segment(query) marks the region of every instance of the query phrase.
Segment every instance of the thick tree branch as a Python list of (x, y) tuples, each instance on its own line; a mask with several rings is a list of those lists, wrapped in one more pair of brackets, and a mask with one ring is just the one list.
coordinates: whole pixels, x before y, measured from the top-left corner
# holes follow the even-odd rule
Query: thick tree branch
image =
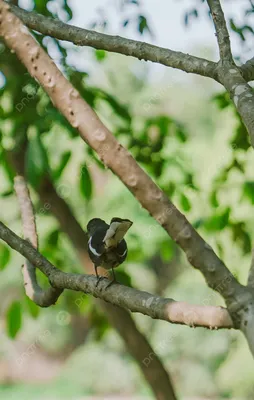
[(60, 21), (55, 20), (34, 12), (28, 12), (15, 6), (11, 5), (11, 11), (25, 23), (28, 27), (45, 35), (51, 36), (57, 39), (71, 42), (80, 46), (90, 46), (94, 48), (122, 54), (144, 60), (159, 63), (166, 66), (179, 69), (188, 73), (192, 73), (212, 78), (217, 80), (216, 63), (208, 60), (180, 52), (171, 50), (146, 43), (146, 42), (137, 41), (118, 36), (114, 36), (93, 31), (66, 24)]
[(97, 280), (95, 276), (66, 273), (59, 270), (45, 258), (27, 241), (19, 237), (0, 221), (0, 238), (6, 242), (9, 246), (24, 256), (43, 273), (48, 277), (53, 287), (57, 289), (69, 289), (90, 294), (120, 307), (127, 309), (133, 312), (138, 312), (156, 319), (166, 320), (165, 321), (193, 326), (200, 326), (210, 328), (233, 328), (233, 323), (227, 310), (221, 307), (203, 306), (192, 306), (182, 302), (176, 302), (171, 299), (164, 299), (160, 297), (119, 284), (114, 284), (107, 289), (108, 279), (102, 280), (98, 286), (96, 286)]
[[(55, 105), (79, 132), (81, 137), (97, 152), (102, 162), (116, 174), (149, 213), (159, 222), (172, 238), (185, 252), (190, 263), (203, 273), (209, 286), (222, 294), (228, 305), (235, 304), (244, 293), (244, 289), (220, 260), (209, 245), (204, 241), (187, 220), (150, 178), (139, 166), (127, 150), (122, 147), (115, 138), (103, 124), (87, 103), (81, 98), (79, 94), (64, 77), (43, 49), (40, 48), (33, 38), (16, 17), (9, 10), (7, 4), (0, 0), (1, 21), (0, 32), (9, 47), (14, 50), (30, 72), (42, 85), (51, 98)], [(109, 149), (106, 153), (105, 146)]]
[[(48, 307), (56, 303), (57, 299), (61, 294), (63, 290), (61, 289), (51, 287), (47, 289), (43, 290), (40, 286), (37, 281), (36, 274), (36, 270), (33, 265), (30, 261), (26, 259), (22, 268), (22, 272), (24, 283), (25, 291), (27, 296), (38, 305), (41, 307)], [(36, 229), (36, 225), (34, 213), (32, 204), (30, 198), (29, 191), (26, 185), (25, 179), (21, 176), (17, 176), (15, 179), (15, 189), (16, 193), (19, 203), (21, 214), (23, 229), (24, 237), (32, 244), (34, 248), (38, 249), (38, 239)]]
[(230, 39), (224, 15), (220, 2), (220, 0), (207, 0), (213, 20), (215, 27), (217, 38), (219, 48), (220, 56), (221, 61), (225, 61), (232, 62), (233, 65), (234, 63), (233, 58), (231, 50)]

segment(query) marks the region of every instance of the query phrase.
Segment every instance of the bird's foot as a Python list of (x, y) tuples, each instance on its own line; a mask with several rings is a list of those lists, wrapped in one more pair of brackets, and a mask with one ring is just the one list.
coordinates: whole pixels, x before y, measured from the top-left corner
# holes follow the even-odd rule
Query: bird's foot
[(114, 279), (110, 281), (105, 288), (105, 290), (111, 286), (112, 284), (117, 283), (119, 282), (115, 279)]
[(103, 276), (97, 276), (97, 281), (95, 287), (97, 287), (100, 281), (106, 277)]

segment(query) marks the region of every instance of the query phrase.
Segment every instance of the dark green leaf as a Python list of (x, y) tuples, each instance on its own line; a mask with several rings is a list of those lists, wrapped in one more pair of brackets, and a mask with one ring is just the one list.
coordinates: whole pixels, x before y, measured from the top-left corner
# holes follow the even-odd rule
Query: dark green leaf
[(211, 193), (210, 197), (210, 201), (211, 205), (215, 208), (217, 208), (219, 205), (217, 197), (217, 192), (215, 190)]
[(243, 188), (243, 192), (244, 196), (248, 198), (252, 205), (253, 203), (254, 205), (254, 181), (248, 181), (244, 183)]
[(142, 16), (144, 15), (139, 15), (138, 22), (138, 29), (141, 34), (142, 34), (146, 31), (151, 34), (150, 28), (149, 28), (146, 17)]
[(12, 195), (13, 195), (14, 191), (12, 189), (8, 189), (10, 190), (7, 190), (1, 193), (0, 196), (4, 198), (4, 197), (8, 197)]
[(0, 270), (3, 270), (7, 265), (10, 259), (10, 250), (7, 246), (2, 243), (0, 243)]
[(71, 155), (71, 151), (66, 151), (61, 157), (60, 163), (58, 167), (54, 172), (53, 175), (55, 180), (59, 179), (68, 163), (70, 159)]
[(29, 141), (26, 156), (26, 173), (29, 181), (36, 189), (40, 183), (43, 176), (47, 174), (48, 168), (48, 164), (47, 155), (43, 145), (40, 137), (38, 133), (36, 132)]
[(56, 247), (58, 243), (59, 237), (59, 230), (55, 230), (53, 231), (48, 235), (47, 240), (47, 244), (52, 245), (50, 246)]
[(84, 164), (85, 165), (81, 166), (80, 173), (80, 189), (81, 193), (85, 198), (86, 200), (90, 200), (92, 196), (92, 182), (90, 174), (88, 169), (86, 165)]
[(191, 205), (187, 197), (182, 193), (181, 195), (180, 193), (180, 201), (181, 207), (182, 207), (184, 211), (189, 211), (191, 209)]
[(7, 311), (6, 318), (6, 323), (8, 336), (13, 339), (15, 338), (22, 325), (22, 313), (21, 306), (20, 302), (16, 301), (14, 301), (8, 309)]
[(216, 215), (213, 216), (205, 220), (204, 227), (209, 231), (219, 231), (224, 229), (228, 224), (230, 212), (230, 210), (228, 207), (223, 213)]

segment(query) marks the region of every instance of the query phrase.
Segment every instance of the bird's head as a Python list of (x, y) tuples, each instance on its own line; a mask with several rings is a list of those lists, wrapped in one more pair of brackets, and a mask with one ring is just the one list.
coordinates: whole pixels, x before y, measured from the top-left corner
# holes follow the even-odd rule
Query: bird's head
[(105, 221), (99, 218), (93, 218), (88, 222), (87, 227), (88, 234), (91, 236), (99, 227), (106, 225)]

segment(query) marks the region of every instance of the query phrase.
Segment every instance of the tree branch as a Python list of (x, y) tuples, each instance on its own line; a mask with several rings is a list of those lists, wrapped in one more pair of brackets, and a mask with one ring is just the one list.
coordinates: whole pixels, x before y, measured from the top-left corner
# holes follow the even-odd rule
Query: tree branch
[[(91, 108), (81, 97), (78, 92), (64, 77), (46, 53), (37, 43), (16, 17), (9, 11), (9, 7), (1, 0), (0, 1), (1, 21), (0, 32), (9, 47), (14, 50), (21, 60), (26, 66), (31, 75), (35, 77), (42, 85), (51, 98), (55, 105), (69, 121), (73, 127), (77, 128), (83, 140), (95, 150), (103, 163), (115, 173), (142, 205), (163, 227), (172, 238), (185, 252), (190, 263), (203, 273), (209, 286), (222, 294), (228, 305), (235, 304), (244, 292), (244, 288), (240, 285), (221, 260), (217, 256), (212, 249), (201, 237), (178, 209), (169, 201), (167, 197), (140, 167), (126, 149), (121, 146), (109, 130), (105, 127)], [(105, 146), (109, 149), (106, 153)]]
[(115, 305), (129, 310), (133, 312), (138, 312), (151, 317), (155, 319), (159, 319), (174, 323), (211, 328), (233, 328), (233, 323), (227, 310), (221, 307), (203, 306), (192, 306), (182, 302), (176, 302), (171, 299), (164, 299), (160, 297), (119, 284), (115, 284), (107, 288), (108, 281), (106, 278), (96, 287), (97, 280), (94, 275), (86, 275), (67, 273), (60, 271), (45, 258), (27, 241), (19, 237), (0, 221), (0, 238), (6, 242), (9, 246), (21, 254), (46, 275), (54, 288), (59, 289), (69, 289), (86, 293), (102, 299)]
[(246, 82), (254, 80), (254, 57), (253, 57), (250, 59), (244, 64), (240, 67), (241, 71)]
[[(25, 291), (27, 296), (34, 302), (41, 307), (48, 307), (56, 303), (57, 300), (63, 291), (62, 289), (55, 288), (51, 287), (45, 290), (41, 288), (37, 281), (36, 274), (36, 270), (33, 265), (30, 261), (26, 259), (24, 264), (22, 267), (22, 272), (24, 283)], [(21, 176), (17, 176), (14, 180), (15, 184), (15, 189), (16, 193), (19, 203), (21, 214), (24, 235), (25, 239), (29, 241), (34, 248), (38, 249), (38, 239), (36, 230), (36, 226), (33, 208), (30, 198), (29, 191), (26, 185), (25, 179)]]
[(250, 269), (248, 279), (248, 286), (254, 289), (254, 248), (252, 251), (252, 256)]
[(219, 80), (225, 87), (229, 93), (249, 133), (252, 146), (254, 147), (254, 95), (253, 90), (247, 82), (251, 77), (249, 73), (249, 65), (254, 63), (250, 59), (249, 64), (247, 64), (241, 68), (235, 65), (231, 51), (230, 40), (223, 11), (221, 7), (220, 0), (207, 0), (213, 19), (217, 35), (217, 39), (220, 52), (220, 61), (218, 67), (218, 74)]
[(213, 20), (216, 32), (218, 45), (219, 47), (220, 57), (221, 61), (226, 61), (230, 62), (234, 64), (233, 58), (231, 50), (230, 39), (224, 15), (220, 2), (220, 0), (207, 0)]
[(188, 73), (193, 73), (212, 78), (217, 80), (216, 63), (208, 60), (180, 52), (175, 51), (149, 44), (145, 42), (137, 41), (118, 36), (114, 36), (93, 31), (66, 24), (60, 21), (55, 20), (34, 12), (28, 12), (16, 6), (10, 5), (12, 12), (24, 22), (29, 28), (48, 36), (51, 36), (57, 39), (71, 42), (79, 46), (90, 46), (94, 48), (116, 53), (122, 54), (144, 60), (159, 63), (166, 66), (182, 70)]

